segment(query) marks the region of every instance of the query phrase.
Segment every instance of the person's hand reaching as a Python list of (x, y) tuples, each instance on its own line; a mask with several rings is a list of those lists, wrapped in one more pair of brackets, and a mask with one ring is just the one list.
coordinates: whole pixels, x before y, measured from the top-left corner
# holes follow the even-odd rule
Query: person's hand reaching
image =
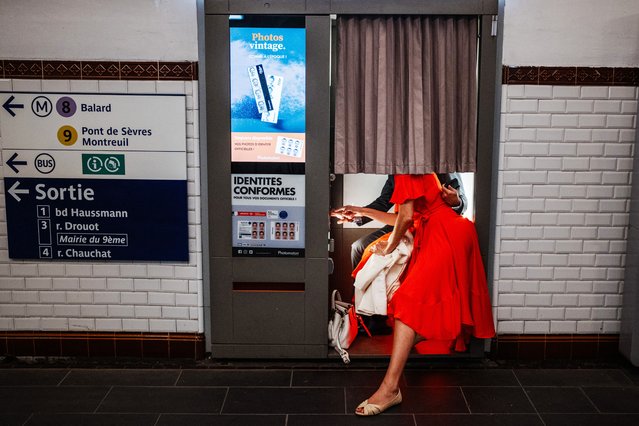
[(441, 195), (444, 201), (451, 207), (456, 207), (461, 204), (461, 200), (456, 189), (450, 186), (442, 185), (442, 191)]
[(362, 213), (362, 208), (357, 206), (348, 205), (342, 207), (331, 210), (330, 215), (338, 219), (337, 223), (340, 224), (353, 222), (354, 218), (362, 216), (361, 211)]

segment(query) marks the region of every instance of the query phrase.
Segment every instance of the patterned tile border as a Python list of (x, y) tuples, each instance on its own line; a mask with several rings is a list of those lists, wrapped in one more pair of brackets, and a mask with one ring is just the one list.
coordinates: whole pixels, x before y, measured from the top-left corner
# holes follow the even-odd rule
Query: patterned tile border
[(0, 60), (0, 78), (32, 79), (107, 80), (198, 80), (197, 62), (132, 61), (62, 61), (40, 60), (6, 60)]
[(83, 62), (82, 65), (82, 76), (86, 79), (96, 79), (100, 80), (105, 79), (120, 79), (120, 62)]
[(22, 60), (24, 61), (3, 61), (4, 75), (3, 77), (8, 78), (40, 79), (42, 79), (43, 74), (42, 69), (42, 61)]
[(55, 332), (33, 331), (0, 331), (0, 355), (6, 354), (16, 356), (63, 356), (113, 358), (175, 358), (202, 359), (204, 355), (204, 335), (192, 333), (101, 332)]
[(582, 86), (586, 85), (615, 86), (639, 86), (639, 68), (582, 67), (547, 67), (543, 66), (539, 67), (532, 66), (512, 67), (504, 65), (502, 75), (502, 84), (508, 84), (515, 85), (519, 84), (542, 85), (573, 85)]
[(561, 359), (565, 360), (574, 359), (595, 359), (612, 358), (620, 356), (619, 349), (619, 334), (606, 334), (584, 335), (579, 334), (557, 335), (543, 335), (515, 334), (513, 335), (499, 335), (493, 339), (491, 346), (491, 357), (495, 359), (508, 359), (531, 360), (539, 361), (544, 360)]
[(42, 73), (50, 79), (80, 79), (82, 70), (81, 63), (70, 61), (42, 61)]
[[(38, 60), (0, 60), (0, 78), (41, 79), (107, 79), (164, 80), (198, 80), (197, 62), (132, 61), (60, 61)], [(581, 67), (538, 67), (532, 66), (512, 67), (503, 65), (502, 84), (561, 85), (596, 85), (639, 86), (639, 68)]]

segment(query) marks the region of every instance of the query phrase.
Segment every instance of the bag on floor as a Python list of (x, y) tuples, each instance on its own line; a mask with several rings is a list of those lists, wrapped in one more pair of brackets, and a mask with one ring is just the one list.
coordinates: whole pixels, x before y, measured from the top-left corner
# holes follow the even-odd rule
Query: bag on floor
[(342, 301), (341, 296), (338, 290), (334, 290), (331, 299), (331, 312), (328, 327), (328, 335), (329, 345), (334, 348), (341, 357), (345, 364), (350, 363), (350, 358), (347, 350), (354, 340), (358, 333), (358, 319), (353, 305)]

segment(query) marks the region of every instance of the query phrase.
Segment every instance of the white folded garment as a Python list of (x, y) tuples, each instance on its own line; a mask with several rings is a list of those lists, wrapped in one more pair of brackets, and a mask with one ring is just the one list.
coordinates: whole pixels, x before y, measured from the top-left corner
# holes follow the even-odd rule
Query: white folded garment
[(355, 301), (356, 313), (364, 315), (371, 315), (376, 314), (387, 315), (387, 304), (399, 286), (399, 279), (407, 264), (413, 248), (413, 235), (407, 231), (399, 244), (392, 252), (384, 256), (373, 254), (371, 256), (356, 276), (354, 285), (355, 289)]

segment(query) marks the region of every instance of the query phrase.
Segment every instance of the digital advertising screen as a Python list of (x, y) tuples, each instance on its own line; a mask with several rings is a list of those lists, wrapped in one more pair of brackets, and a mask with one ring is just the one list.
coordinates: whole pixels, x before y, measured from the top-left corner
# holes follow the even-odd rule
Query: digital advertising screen
[(233, 16), (230, 21), (231, 145), (231, 162), (261, 162), (304, 163), (306, 158), (306, 140), (305, 136), (306, 122), (306, 36), (303, 17), (282, 17), (278, 18)]

